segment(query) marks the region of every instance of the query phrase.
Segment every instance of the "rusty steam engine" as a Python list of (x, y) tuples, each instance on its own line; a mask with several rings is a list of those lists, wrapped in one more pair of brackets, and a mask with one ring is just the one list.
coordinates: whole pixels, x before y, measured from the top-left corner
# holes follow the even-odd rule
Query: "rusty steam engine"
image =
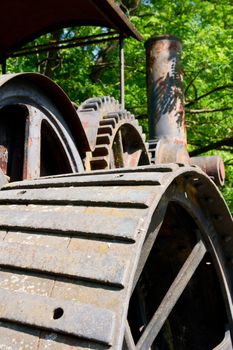
[[(124, 39), (130, 36), (141, 41), (141, 36), (113, 0), (87, 1), (69, 0), (64, 4), (51, 0), (40, 0), (40, 7), (27, 0), (10, 0), (1, 4), (3, 14), (0, 24), (0, 61), (3, 73), (0, 79), (0, 275), (0, 349), (64, 350), (68, 349), (189, 350), (232, 350), (233, 322), (233, 225), (229, 211), (217, 187), (224, 183), (224, 165), (220, 157), (188, 157), (183, 100), (183, 78), (180, 66), (181, 41), (172, 36), (155, 37), (146, 42), (148, 101), (148, 110), (150, 125), (150, 139), (148, 143), (137, 120), (124, 106)], [(43, 33), (73, 25), (96, 25), (111, 28), (120, 44), (121, 70), (121, 102), (110, 96), (89, 98), (79, 106), (75, 106), (59, 86), (43, 75), (32, 73), (6, 74), (6, 59), (11, 56), (27, 53), (24, 45)]]

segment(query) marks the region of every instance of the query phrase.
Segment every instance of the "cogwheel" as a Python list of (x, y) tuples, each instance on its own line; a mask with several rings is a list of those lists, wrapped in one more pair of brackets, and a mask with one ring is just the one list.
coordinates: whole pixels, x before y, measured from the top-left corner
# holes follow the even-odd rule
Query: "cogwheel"
[(158, 139), (153, 139), (148, 141), (149, 147), (150, 160), (151, 164), (155, 164), (156, 163), (155, 161), (156, 155), (155, 157), (157, 142), (158, 144)]
[(150, 164), (148, 150), (148, 145), (145, 141), (145, 136), (142, 131), (142, 127), (138, 123), (134, 116), (130, 112), (121, 109), (119, 102), (112, 97), (105, 97), (91, 98), (85, 101), (80, 107), (81, 110), (94, 110), (99, 112), (99, 124), (96, 142), (96, 146), (93, 152), (89, 153), (86, 158), (85, 163), (86, 170), (92, 170), (109, 169), (125, 167), (129, 168), (142, 165)]

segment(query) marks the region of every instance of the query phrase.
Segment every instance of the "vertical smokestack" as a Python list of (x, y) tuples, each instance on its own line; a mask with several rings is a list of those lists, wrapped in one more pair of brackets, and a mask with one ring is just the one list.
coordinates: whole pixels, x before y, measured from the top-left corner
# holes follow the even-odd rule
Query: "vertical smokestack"
[(156, 150), (156, 163), (178, 162), (189, 163), (189, 157), (186, 148), (187, 140), (186, 140), (185, 117), (183, 102), (183, 76), (181, 68), (181, 54), (182, 48), (181, 41), (173, 36), (168, 35), (150, 38), (146, 43), (147, 67), (148, 106), (149, 113), (150, 135), (151, 140), (155, 138), (159, 140)]

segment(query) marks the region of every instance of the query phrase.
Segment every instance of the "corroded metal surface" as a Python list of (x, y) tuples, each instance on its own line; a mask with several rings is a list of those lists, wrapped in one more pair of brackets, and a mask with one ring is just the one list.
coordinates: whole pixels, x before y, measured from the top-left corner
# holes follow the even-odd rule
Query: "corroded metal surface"
[[(20, 348), (41, 349), (48, 347), (52, 349), (121, 349), (125, 330), (129, 329), (126, 338), (135, 342), (130, 334), (130, 327), (126, 327), (128, 303), (160, 228), (169, 202), (177, 202), (187, 209), (208, 233), (210, 240), (215, 239), (223, 252), (224, 260), (219, 252), (218, 258), (222, 261), (219, 266), (224, 271), (223, 286), (230, 325), (232, 318), (231, 290), (232, 268), (227, 263), (232, 257), (233, 245), (230, 216), (228, 216), (224, 202), (213, 183), (196, 167), (182, 167), (173, 164), (159, 167), (151, 166), (134, 169), (120, 169), (113, 171), (50, 177), (4, 185), (0, 193), (0, 316), (2, 320), (0, 324), (0, 332), (1, 344), (16, 350)], [(195, 248), (175, 281), (179, 290), (184, 288), (190, 277), (183, 283), (182, 270), (188, 271), (186, 276), (192, 276), (202, 257)], [(201, 245), (208, 251), (212, 251), (207, 239), (203, 239)], [(172, 301), (167, 297), (168, 310), (173, 308)], [(195, 266), (188, 263), (193, 257), (198, 260)], [(143, 343), (148, 344), (149, 338), (144, 334)], [(222, 227), (221, 217), (224, 217), (224, 227)]]
[(224, 163), (221, 157), (216, 155), (212, 156), (206, 156), (194, 157), (190, 158), (190, 162), (191, 164), (199, 166), (218, 186), (223, 186), (224, 184), (225, 176), (225, 172)]
[[(70, 101), (63, 91), (54, 83), (49, 79), (39, 74), (27, 73), (23, 74), (6, 75), (0, 78), (0, 113), (1, 131), (0, 144), (4, 144), (8, 154), (8, 163), (4, 166), (12, 181), (34, 178), (43, 175), (81, 171), (83, 170), (83, 164), (79, 155), (88, 150), (86, 137), (81, 124), (73, 107)], [(83, 141), (83, 145), (80, 149), (80, 154), (77, 150), (79, 147), (78, 143)]]
[(183, 84), (183, 74), (181, 64), (181, 52), (182, 48), (180, 40), (173, 36), (167, 35), (150, 38), (146, 43), (147, 59), (147, 76), (149, 121), (150, 135), (149, 148), (151, 155), (151, 163), (156, 164), (176, 162), (196, 165), (206, 172), (217, 185), (223, 185), (225, 176), (224, 164), (221, 158), (217, 156), (209, 157), (194, 157), (190, 159), (187, 149), (187, 143), (185, 122), (185, 118)]
[[(107, 96), (105, 97), (101, 97), (91, 98), (85, 101), (79, 108), (77, 112), (81, 119), (84, 129), (93, 137), (89, 137), (92, 152), (86, 154), (85, 164), (86, 170), (93, 170), (121, 168), (131, 168), (140, 165), (149, 165), (149, 157), (144, 133), (142, 132), (142, 128), (139, 124), (137, 119), (120, 105), (119, 102), (112, 97)], [(90, 117), (93, 112), (93, 122), (84, 118), (86, 114)], [(95, 122), (96, 116), (98, 124)]]
[[(38, 36), (64, 27), (86, 25), (101, 26), (115, 29), (124, 36), (131, 36), (141, 41), (142, 37), (117, 4), (111, 0), (102, 0), (98, 2), (91, 0), (82, 1), (70, 0), (64, 5), (64, 3), (58, 3), (54, 0), (42, 0), (39, 7), (27, 0), (23, 0), (19, 3), (15, 0), (2, 3), (1, 12), (9, 15), (2, 17), (0, 25), (0, 58), (7, 57), (18, 48)], [(12, 23), (14, 23), (14, 30), (12, 30)]]
[(188, 163), (189, 158), (186, 148), (187, 142), (186, 137), (185, 120), (185, 116), (183, 100), (183, 74), (181, 68), (181, 43), (179, 39), (173, 36), (160, 36), (149, 39), (146, 43), (147, 57), (147, 74), (148, 96), (149, 121), (150, 129), (150, 139), (158, 138), (158, 143), (156, 149), (156, 163), (177, 162)]

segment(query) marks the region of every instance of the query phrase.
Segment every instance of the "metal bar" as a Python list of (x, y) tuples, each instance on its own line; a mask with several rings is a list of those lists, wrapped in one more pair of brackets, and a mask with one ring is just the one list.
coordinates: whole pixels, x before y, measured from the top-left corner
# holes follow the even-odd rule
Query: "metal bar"
[(158, 205), (156, 209), (156, 214), (157, 214), (154, 220), (154, 225), (155, 229), (153, 230), (153, 234), (151, 233), (146, 240), (142, 248), (141, 252), (141, 256), (134, 278), (133, 286), (132, 290), (132, 294), (137, 284), (139, 278), (143, 270), (150, 253), (154, 243), (155, 239), (159, 232), (161, 228), (161, 226), (163, 222), (167, 207), (167, 202), (163, 201), (161, 201)]
[[(48, 206), (38, 205), (34, 206), (26, 205), (12, 205), (11, 210), (7, 206), (0, 206), (0, 228), (4, 228), (16, 230), (20, 232), (26, 230), (40, 233), (43, 232), (50, 232), (51, 235), (64, 235), (65, 232), (69, 232), (69, 235), (73, 237), (81, 236), (86, 237), (99, 237), (130, 242), (134, 242), (138, 237), (140, 230), (140, 212), (144, 209), (131, 209), (121, 208), (117, 209), (96, 207), (94, 211), (88, 209), (84, 206), (67, 206), (65, 211), (63, 206)], [(69, 214), (69, 220), (66, 219)]]
[(11, 266), (29, 271), (41, 271), (43, 273), (70, 277), (76, 279), (83, 279), (109, 285), (121, 288), (124, 286), (124, 280), (127, 269), (127, 258), (114, 256), (111, 256), (111, 250), (109, 249), (106, 254), (98, 253), (89, 253), (88, 249), (84, 251), (74, 251), (66, 248), (60, 249), (41, 246), (31, 246), (29, 250), (28, 244), (22, 244), (11, 242), (0, 242), (0, 266)]
[(41, 142), (41, 125), (43, 117), (42, 113), (37, 109), (31, 106), (27, 106), (29, 114), (28, 114), (26, 122), (25, 139), (25, 153), (24, 157), (23, 178), (28, 179), (38, 178), (40, 175), (40, 164)]
[(232, 350), (233, 346), (232, 348), (232, 343), (231, 338), (230, 331), (226, 331), (224, 338), (222, 342), (212, 349), (213, 350)]
[(125, 79), (124, 72), (125, 66), (124, 49), (124, 40), (122, 36), (121, 36), (119, 41), (120, 51), (120, 99), (121, 107), (124, 111), (125, 107)]
[(185, 262), (166, 294), (145, 330), (143, 333), (136, 346), (136, 350), (148, 350), (152, 344), (170, 313), (189, 282), (200, 263), (206, 253), (206, 249), (202, 241), (199, 241), (194, 247), (191, 253)]
[(12, 189), (25, 188), (39, 188), (43, 186), (54, 187), (63, 187), (66, 183), (72, 186), (79, 187), (86, 183), (90, 186), (94, 186), (99, 185), (104, 186), (115, 185), (115, 186), (123, 184), (129, 186), (137, 185), (139, 184), (148, 186), (152, 185), (160, 185), (166, 175), (166, 172), (145, 172), (141, 171), (136, 181), (134, 171), (130, 172), (125, 171), (121, 169), (113, 178), (110, 173), (102, 171), (98, 177), (93, 175), (84, 173), (80, 176), (73, 176), (49, 178), (43, 178), (39, 180), (29, 181), (25, 180), (23, 183), (22, 181), (11, 183), (10, 185)]
[(128, 350), (136, 350), (136, 348), (131, 332), (128, 321), (126, 322), (125, 335), (125, 342)]
[(10, 57), (19, 57), (37, 53), (52, 51), (57, 50), (63, 50), (69, 48), (80, 47), (89, 45), (93, 44), (97, 44), (112, 41), (119, 40), (119, 35), (111, 38), (101, 39), (99, 39), (90, 41), (86, 41), (78, 43), (73, 43), (65, 45), (60, 45), (47, 46), (40, 49), (27, 50), (17, 53), (17, 52), (9, 56)]
[(17, 53), (24, 52), (22, 51), (49, 47), (57, 45), (55, 46), (61, 45), (65, 43), (69, 43), (80, 42), (84, 41), (88, 42), (88, 40), (93, 39), (101, 38), (106, 37), (106, 40), (108, 37), (112, 38), (110, 37), (116, 35), (120, 36), (119, 35), (116, 31), (113, 31), (113, 32), (97, 34), (96, 35), (84, 36), (73, 38), (72, 39), (58, 40), (54, 42), (52, 43), (54, 44), (48, 44), (32, 45), (27, 47), (21, 48), (15, 51)]

